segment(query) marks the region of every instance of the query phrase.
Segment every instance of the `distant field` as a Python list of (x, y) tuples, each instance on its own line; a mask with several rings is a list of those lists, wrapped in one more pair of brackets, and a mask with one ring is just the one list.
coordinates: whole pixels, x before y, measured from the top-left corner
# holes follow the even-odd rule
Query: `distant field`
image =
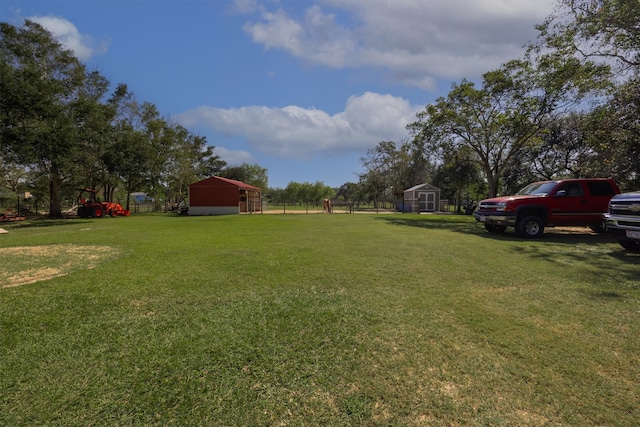
[(640, 424), (640, 255), (625, 253), (609, 237), (575, 229), (549, 230), (541, 240), (523, 241), (510, 232), (501, 235), (489, 234), (468, 215), (259, 215), (195, 217), (152, 214), (118, 218), (28, 222), (0, 225), (10, 233), (0, 235), (0, 426), (144, 426), (455, 426), (634, 426)]

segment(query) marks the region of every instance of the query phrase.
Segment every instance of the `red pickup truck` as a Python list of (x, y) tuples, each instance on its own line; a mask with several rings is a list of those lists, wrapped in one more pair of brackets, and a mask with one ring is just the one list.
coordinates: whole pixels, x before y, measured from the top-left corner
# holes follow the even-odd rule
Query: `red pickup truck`
[(482, 200), (474, 214), (475, 219), (484, 224), (486, 231), (497, 233), (504, 232), (508, 226), (514, 227), (517, 234), (522, 237), (529, 238), (538, 237), (543, 234), (545, 227), (562, 226), (587, 226), (596, 231), (603, 231), (603, 213), (607, 212), (609, 200), (615, 195), (620, 193), (619, 187), (612, 179), (604, 178), (594, 178), (590, 179), (571, 179), (536, 182), (528, 185), (514, 195)]

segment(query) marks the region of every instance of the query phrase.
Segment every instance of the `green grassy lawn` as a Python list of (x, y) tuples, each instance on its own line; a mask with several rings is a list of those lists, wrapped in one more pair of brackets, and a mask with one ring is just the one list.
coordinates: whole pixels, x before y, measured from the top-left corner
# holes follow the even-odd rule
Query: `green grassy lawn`
[(156, 215), (11, 224), (0, 238), (0, 321), (0, 426), (152, 425), (201, 426), (477, 426), (640, 426), (640, 255), (625, 253), (607, 236), (551, 230), (539, 241), (522, 241), (510, 231), (502, 235), (488, 234), (472, 217), (449, 215), (257, 215), (212, 217), (184, 217)]

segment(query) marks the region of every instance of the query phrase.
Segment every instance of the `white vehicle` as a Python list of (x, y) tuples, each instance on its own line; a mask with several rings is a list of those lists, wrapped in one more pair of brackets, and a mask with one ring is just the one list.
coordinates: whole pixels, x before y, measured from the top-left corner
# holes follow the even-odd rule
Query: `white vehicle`
[(608, 233), (617, 239), (619, 244), (627, 250), (635, 252), (640, 252), (640, 192), (632, 192), (615, 195), (610, 201), (608, 212), (603, 215), (604, 225)]

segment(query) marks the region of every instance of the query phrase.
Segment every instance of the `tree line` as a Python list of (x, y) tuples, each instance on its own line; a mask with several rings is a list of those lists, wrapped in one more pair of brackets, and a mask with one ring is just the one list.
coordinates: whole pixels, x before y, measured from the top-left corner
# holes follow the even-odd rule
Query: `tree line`
[(105, 200), (113, 201), (122, 196), (128, 210), (131, 192), (145, 191), (154, 199), (164, 201), (165, 207), (178, 206), (187, 196), (188, 184), (213, 175), (239, 180), (264, 188), (268, 185), (266, 169), (251, 164), (229, 167), (215, 152), (215, 147), (208, 144), (206, 139), (163, 117), (153, 103), (138, 101), (123, 82), (112, 88), (111, 83), (97, 71), (89, 71), (70, 51), (65, 49), (41, 25), (27, 20), (21, 28), (0, 22), (0, 172), (2, 187), (14, 193), (27, 188), (39, 201), (47, 200), (49, 216), (62, 217), (63, 200), (74, 200), (77, 189), (88, 188), (100, 190)]
[(444, 198), (461, 200), (512, 193), (530, 181), (574, 177), (612, 177), (626, 190), (640, 188), (640, 26), (640, 3), (636, 0), (558, 0), (557, 11), (538, 26), (539, 38), (527, 46), (522, 58), (514, 59), (483, 75), (479, 85), (465, 79), (452, 84), (450, 92), (427, 106), (408, 127), (409, 137), (404, 143), (382, 141), (361, 159), (364, 171), (358, 184), (378, 193), (393, 187), (396, 198), (401, 198), (401, 190), (427, 181), (442, 189)]
[(320, 181), (314, 183), (308, 182), (289, 182), (285, 188), (270, 188), (267, 192), (267, 199), (269, 203), (276, 205), (282, 205), (286, 207), (287, 204), (292, 205), (304, 205), (308, 209), (310, 205), (315, 206), (320, 205), (323, 199), (335, 197), (335, 189), (326, 185)]
[(539, 36), (524, 49), (523, 55), (483, 74), (478, 84), (465, 79), (453, 83), (448, 94), (428, 105), (407, 128), (408, 135), (405, 141), (382, 141), (364, 154), (358, 182), (331, 189), (321, 183), (291, 183), (284, 189), (269, 189), (267, 170), (257, 165), (228, 166), (204, 138), (161, 116), (154, 104), (138, 101), (124, 83), (113, 86), (100, 72), (87, 70), (71, 52), (63, 48), (41, 25), (27, 20), (21, 28), (0, 22), (0, 185), (14, 192), (27, 188), (40, 200), (48, 200), (50, 217), (62, 216), (63, 200), (74, 199), (75, 188), (99, 188), (106, 199), (124, 198), (128, 209), (130, 193), (143, 190), (167, 207), (177, 206), (186, 199), (188, 184), (215, 174), (264, 188), (273, 202), (318, 203), (326, 197), (377, 203), (390, 195), (399, 202), (405, 189), (428, 181), (443, 191), (443, 198), (459, 200), (510, 193), (532, 180), (571, 177), (607, 176), (616, 179), (623, 189), (640, 189), (640, 30), (640, 3), (635, 0), (557, 0), (556, 12), (538, 26)]

